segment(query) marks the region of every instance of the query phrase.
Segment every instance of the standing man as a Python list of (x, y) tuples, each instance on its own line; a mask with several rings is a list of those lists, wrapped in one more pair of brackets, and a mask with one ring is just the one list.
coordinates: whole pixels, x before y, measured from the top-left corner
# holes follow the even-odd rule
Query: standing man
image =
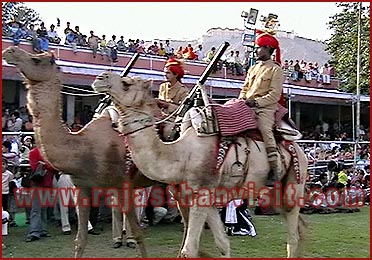
[(166, 82), (160, 85), (159, 90), (159, 95), (157, 101), (159, 107), (163, 109), (165, 113), (169, 114), (176, 110), (180, 104), (183, 99), (188, 95), (188, 89), (181, 82), (182, 77), (183, 79), (184, 74), (184, 70), (181, 61), (174, 58), (171, 58), (166, 62), (164, 70)]
[(46, 174), (43, 178), (42, 182), (38, 183), (39, 182), (32, 181), (32, 187), (33, 187), (31, 196), (32, 200), (31, 216), (30, 221), (30, 226), (29, 231), (27, 235), (26, 242), (30, 242), (41, 239), (39, 237), (50, 237), (51, 235), (46, 231), (47, 215), (47, 195), (46, 190), (53, 187), (53, 178), (56, 171), (53, 166), (48, 163), (44, 160), (38, 147), (35, 147), (30, 151), (29, 156), (29, 161), (32, 171), (35, 171), (39, 164), (42, 164), (44, 169), (46, 170)]
[[(257, 31), (256, 43), (257, 47), (256, 52), (257, 63), (249, 69), (247, 75), (245, 82), (239, 96), (240, 99), (246, 100), (246, 104), (254, 110), (257, 118), (258, 127), (261, 132), (266, 148), (269, 163), (271, 170), (269, 174), (269, 178), (266, 185), (272, 187), (275, 181), (279, 180), (282, 174), (282, 165), (273, 133), (274, 121), (274, 116), (282, 93), (284, 78), (283, 71), (281, 67), (279, 41), (272, 35), (261, 31)], [(271, 56), (276, 50), (276, 61), (271, 60)]]

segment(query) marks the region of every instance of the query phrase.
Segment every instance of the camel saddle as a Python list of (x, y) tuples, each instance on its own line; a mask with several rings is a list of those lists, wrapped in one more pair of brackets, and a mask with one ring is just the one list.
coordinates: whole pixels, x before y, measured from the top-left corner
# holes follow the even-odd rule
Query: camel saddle
[[(262, 140), (262, 137), (258, 129), (254, 111), (245, 104), (244, 100), (232, 99), (221, 105), (209, 100), (210, 103), (203, 107), (192, 107), (189, 112), (192, 125), (199, 136), (219, 135), (223, 137), (229, 137), (242, 135), (246, 135), (255, 139), (256, 140)], [(279, 104), (275, 116), (275, 123), (273, 131), (277, 141), (285, 140), (290, 141), (299, 140), (302, 136), (295, 124), (288, 116), (288, 110)]]

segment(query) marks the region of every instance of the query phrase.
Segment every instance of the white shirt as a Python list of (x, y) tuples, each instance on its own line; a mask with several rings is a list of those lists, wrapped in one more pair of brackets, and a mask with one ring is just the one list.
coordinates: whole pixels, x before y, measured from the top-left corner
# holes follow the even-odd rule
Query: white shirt
[(2, 194), (9, 194), (9, 183), (14, 177), (13, 173), (12, 173), (8, 170), (4, 171), (6, 172), (2, 172)]

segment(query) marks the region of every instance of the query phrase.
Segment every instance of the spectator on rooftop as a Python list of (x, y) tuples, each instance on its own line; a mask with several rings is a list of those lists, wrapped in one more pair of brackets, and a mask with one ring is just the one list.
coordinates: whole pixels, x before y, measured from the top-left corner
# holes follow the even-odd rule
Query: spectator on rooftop
[(166, 52), (165, 48), (164, 47), (162, 42), (159, 43), (158, 55), (161, 56), (165, 56)]
[(181, 45), (175, 52), (174, 54), (177, 59), (182, 59), (183, 57), (183, 49)]
[(117, 50), (123, 52), (125, 52), (127, 50), (124, 40), (124, 36), (120, 36), (120, 39), (117, 43)]
[(52, 43), (59, 44), (61, 40), (58, 36), (57, 32), (55, 31), (55, 27), (53, 23), (50, 27), (50, 30), (48, 32), (48, 37), (50, 42)]
[(99, 42), (101, 52), (102, 60), (104, 60), (104, 55), (107, 55), (109, 58), (109, 55), (107, 45), (106, 36), (104, 35), (103, 34), (101, 39), (100, 40), (100, 44)]
[(76, 41), (77, 45), (82, 46), (83, 46), (83, 40), (82, 42), (83, 36), (83, 35), (80, 31), (79, 26), (75, 26), (75, 33)]
[(183, 57), (184, 59), (191, 60), (195, 60), (196, 58), (196, 54), (194, 52), (192, 47), (190, 46), (187, 47), (187, 52), (184, 52)]
[(39, 53), (40, 51), (40, 47), (39, 42), (37, 38), (37, 35), (34, 24), (30, 24), (29, 27), (29, 28), (26, 32), (25, 37), (26, 39), (32, 42), (32, 47), (35, 52)]
[(109, 56), (111, 61), (113, 62), (117, 62), (117, 52), (116, 48), (117, 46), (116, 39), (116, 35), (112, 35), (112, 39), (109, 40), (107, 44), (108, 52), (108, 56)]
[(40, 47), (40, 51), (44, 52), (48, 51), (49, 44), (48, 33), (48, 32), (44, 24), (44, 22), (42, 22), (36, 32), (39, 40)]
[(138, 45), (136, 51), (139, 53), (146, 53), (145, 48), (144, 40), (141, 40)]
[(200, 44), (199, 43), (197, 50), (196, 49), (195, 53), (197, 57), (197, 60), (201, 61), (204, 60), (205, 56), (202, 45)]
[(170, 41), (168, 40), (166, 40), (165, 44), (165, 48), (164, 46), (165, 50), (167, 59), (168, 58), (172, 57), (174, 54), (174, 47), (173, 49), (170, 45)]
[(154, 41), (154, 43), (148, 48), (147, 53), (151, 54), (152, 55), (158, 55), (159, 48), (156, 41)]
[(98, 45), (100, 40), (98, 36), (94, 35), (94, 31), (90, 31), (90, 37), (88, 39), (88, 43), (90, 48), (92, 49), (93, 53), (93, 58), (96, 58), (97, 51), (98, 49)]

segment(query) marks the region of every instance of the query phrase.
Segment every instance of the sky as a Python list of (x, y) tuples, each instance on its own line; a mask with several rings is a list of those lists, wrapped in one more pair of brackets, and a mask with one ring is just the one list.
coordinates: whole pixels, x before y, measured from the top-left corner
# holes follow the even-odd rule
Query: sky
[[(259, 10), (258, 18), (262, 15), (266, 16), (270, 13), (277, 14), (280, 25), (279, 30), (293, 31), (299, 36), (315, 40), (325, 40), (331, 36), (332, 31), (327, 29), (329, 17), (341, 11), (336, 7), (335, 2), (283, 2), (279, 3), (269, 2), (197, 2), (187, 3), (149, 2), (145, 3), (131, 2), (108, 2), (104, 3), (94, 2), (77, 2), (73, 3), (61, 2), (27, 2), (26, 5), (38, 12), (48, 28), (52, 23), (56, 25), (57, 17), (61, 20), (61, 27), (56, 32), (63, 32), (68, 20), (73, 28), (78, 25), (82, 33), (88, 35), (90, 30), (94, 31), (97, 36), (104, 34), (109, 38), (114, 34), (118, 37), (123, 35), (125, 40), (132, 38), (144, 40), (161, 39), (193, 40), (199, 38), (211, 28), (215, 27), (244, 29), (244, 21), (241, 15), (242, 11), (249, 11), (251, 7)], [(261, 27), (261, 22), (257, 22), (256, 27)]]

